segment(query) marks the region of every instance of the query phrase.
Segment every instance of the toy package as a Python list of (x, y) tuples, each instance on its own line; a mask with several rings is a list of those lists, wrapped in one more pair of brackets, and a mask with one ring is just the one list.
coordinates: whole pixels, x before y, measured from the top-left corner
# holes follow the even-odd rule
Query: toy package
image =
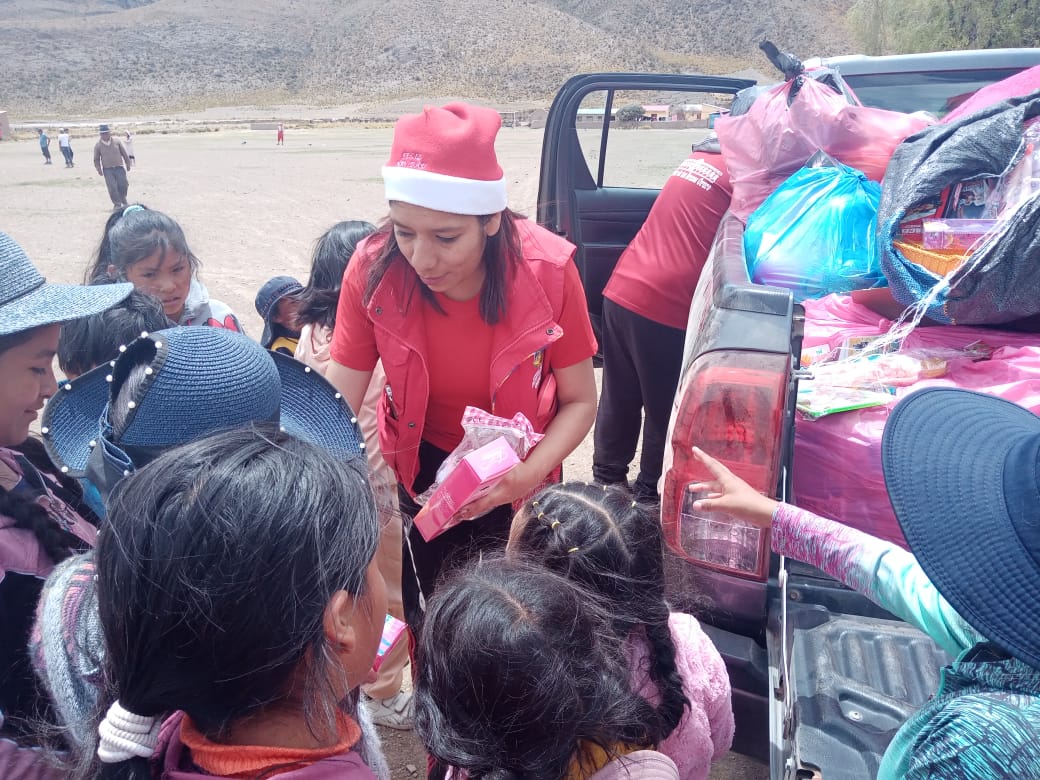
[(383, 663), (386, 657), (401, 639), (404, 635), (407, 628), (406, 623), (388, 614), (385, 618), (383, 631), (375, 660), (372, 667), (373, 671), (378, 671)]
[(465, 455), (443, 479), (414, 519), (415, 525), (427, 543), (463, 520), (458, 517), (458, 510), (467, 504), (487, 494), (507, 473), (522, 462), (504, 436), (499, 436), (487, 444)]

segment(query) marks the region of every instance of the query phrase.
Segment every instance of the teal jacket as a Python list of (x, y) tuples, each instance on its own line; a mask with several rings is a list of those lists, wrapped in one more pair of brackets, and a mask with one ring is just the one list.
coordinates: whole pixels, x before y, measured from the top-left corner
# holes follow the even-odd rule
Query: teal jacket
[(928, 635), (935, 643), (957, 659), (942, 670), (940, 687), (935, 697), (901, 727), (883, 757), (878, 775), (879, 780), (924, 780), (929, 777), (968, 780), (1040, 777), (1040, 671), (1007, 655), (970, 626), (937, 591), (912, 554), (894, 544), (786, 504), (780, 504), (773, 516), (772, 545), (775, 552), (814, 565)]

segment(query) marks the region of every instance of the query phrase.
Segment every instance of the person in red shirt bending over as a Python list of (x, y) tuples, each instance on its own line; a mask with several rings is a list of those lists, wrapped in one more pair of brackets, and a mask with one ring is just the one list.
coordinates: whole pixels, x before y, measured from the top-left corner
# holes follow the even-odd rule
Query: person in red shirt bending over
[(474, 406), (504, 418), (522, 411), (544, 438), (492, 491), (459, 510), (465, 521), (427, 543), (413, 526), (405, 543), (402, 587), (406, 619), (415, 628), (421, 618), (419, 592), (429, 599), (441, 568), (462, 563), (489, 549), (504, 549), (513, 512), (511, 505), (559, 473), (560, 463), (586, 436), (595, 417), (596, 395), (592, 361), (596, 346), (570, 243), (508, 209), (504, 178), (493, 147), (502, 120), (494, 110), (463, 104), (453, 104), (402, 117), (396, 124), (389, 163), (382, 169), (390, 219), (359, 246), (344, 275), (327, 376), (355, 410), (359, 408), (378, 359), (387, 374), (377, 415), (382, 453), (397, 478), (402, 514), (413, 518), (419, 509), (413, 498), (431, 485), (438, 467), (462, 439), (461, 419), (466, 406)]
[(728, 208), (732, 193), (729, 176), (721, 154), (695, 151), (670, 175), (640, 231), (623, 253), (604, 291), (602, 344), (603, 360), (602, 389), (594, 436), (593, 477), (598, 484), (627, 486), (627, 473), (639, 439), (641, 420), (645, 419), (639, 473), (631, 489), (637, 502), (659, 503), (657, 484), (660, 478), (670, 412), (681, 369), (685, 331), (692, 297), (723, 214)]

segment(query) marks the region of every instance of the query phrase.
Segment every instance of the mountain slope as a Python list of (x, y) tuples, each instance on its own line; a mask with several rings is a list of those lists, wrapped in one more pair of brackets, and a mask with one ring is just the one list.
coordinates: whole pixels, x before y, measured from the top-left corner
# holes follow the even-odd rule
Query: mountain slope
[(769, 70), (755, 46), (765, 36), (805, 56), (849, 51), (844, 14), (852, 0), (799, 3), (788, 0), (466, 0), (284, 0), (280, 3), (238, 0), (7, 0), (0, 4), (0, 51), (5, 52), (5, 77), (0, 84), (0, 107), (22, 114), (57, 116), (61, 114), (175, 110), (217, 105), (308, 103), (323, 105), (368, 104), (451, 94), (500, 102), (548, 99), (567, 76), (589, 70), (646, 70), (726, 72), (752, 65)]

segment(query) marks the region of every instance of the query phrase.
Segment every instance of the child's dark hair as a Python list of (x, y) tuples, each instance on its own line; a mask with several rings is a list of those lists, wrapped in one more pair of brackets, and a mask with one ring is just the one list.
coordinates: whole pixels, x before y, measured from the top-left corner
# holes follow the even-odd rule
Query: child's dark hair
[(120, 303), (101, 313), (67, 322), (62, 325), (57, 354), (59, 365), (66, 376), (77, 376), (117, 357), (121, 345), (127, 344), (145, 332), (151, 332), (168, 328), (174, 325), (165, 314), (161, 301), (154, 297), (135, 289)]
[[(101, 241), (85, 276), (85, 283), (90, 284), (105, 280), (125, 281), (127, 268), (159, 251), (164, 254), (173, 251), (187, 258), (194, 273), (198, 271), (199, 261), (189, 248), (182, 229), (177, 222), (167, 215), (139, 204), (132, 204), (121, 210), (115, 210), (107, 219)], [(115, 266), (115, 274), (109, 273), (109, 266)]]
[(651, 746), (656, 740), (646, 725), (656, 719), (648, 702), (632, 692), (622, 644), (609, 629), (607, 612), (598, 606), (596, 598), (577, 585), (545, 569), (516, 561), (496, 559), (483, 561), (440, 586), (428, 606), (417, 653), (418, 678), (415, 691), (415, 726), (427, 749), (437, 760), (466, 771), (471, 780), (521, 778), (562, 779), (575, 759), (587, 768), (588, 749), (595, 744), (612, 757), (621, 746)]
[[(506, 314), (506, 293), (510, 277), (523, 256), (516, 224), (522, 215), (507, 208), (501, 212), (501, 226), (495, 234), (487, 238), (482, 259), (485, 267), (485, 279), (481, 289), (479, 307), (482, 320), (491, 325), (497, 324)], [(378, 228), (378, 234), (386, 238), (369, 271), (364, 298), (365, 303), (371, 300), (376, 288), (389, 268), (396, 262), (407, 264), (399, 249), (391, 222), (387, 220)], [(421, 282), (413, 270), (408, 266), (410, 274), (421, 295), (439, 312), (444, 313), (432, 291)], [(482, 226), (496, 215), (476, 216)]]
[[(339, 703), (335, 691), (342, 688), (323, 625), (326, 606), (338, 590), (366, 597), (367, 569), (376, 551), (379, 529), (364, 462), (342, 463), (324, 451), (267, 425), (224, 432), (170, 451), (121, 482), (110, 497), (107, 522), (96, 549), (99, 610), (108, 656), (108, 678), (121, 705), (135, 715), (156, 717), (182, 709), (206, 737), (220, 742), (234, 723), (290, 696), (301, 701), (308, 724), (315, 736), (334, 733)], [(100, 778), (152, 778), (147, 759), (101, 765)]]
[(515, 522), (520, 526), (509, 541), (509, 552), (542, 565), (585, 586), (607, 600), (614, 616), (613, 625), (618, 637), (626, 640), (634, 631), (643, 630), (650, 647), (650, 676), (660, 693), (658, 742), (675, 730), (689, 702), (683, 692), (683, 681), (676, 667), (676, 651), (669, 627), (669, 608), (665, 598), (663, 536), (657, 518), (620, 490), (574, 482), (548, 487), (526, 504)]
[(296, 296), (301, 303), (296, 322), (301, 326), (311, 324), (331, 329), (335, 324), (339, 293), (345, 269), (358, 244), (362, 239), (376, 231), (376, 226), (366, 221), (352, 220), (338, 222), (317, 240), (312, 258), (310, 275), (305, 289)]

